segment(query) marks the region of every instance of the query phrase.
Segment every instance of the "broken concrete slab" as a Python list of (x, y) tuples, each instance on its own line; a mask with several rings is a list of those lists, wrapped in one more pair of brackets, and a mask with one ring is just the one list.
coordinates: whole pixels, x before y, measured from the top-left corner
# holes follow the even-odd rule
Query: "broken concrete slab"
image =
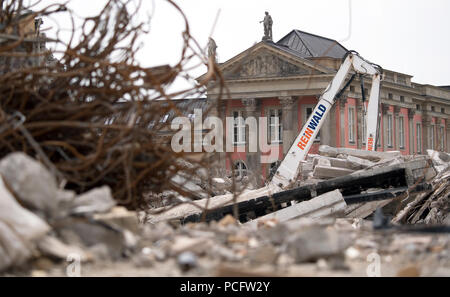
[(189, 204), (183, 204), (175, 206), (166, 207), (155, 209), (155, 213), (159, 213), (152, 215), (150, 212), (147, 217), (147, 223), (153, 224), (161, 221), (181, 219), (190, 215), (200, 213), (207, 205), (209, 210), (231, 204), (234, 202), (239, 202), (273, 194), (277, 190), (269, 186), (266, 186), (255, 190), (246, 190), (237, 195), (229, 194), (193, 201)]
[(343, 168), (325, 166), (317, 165), (314, 169), (313, 175), (315, 178), (324, 179), (329, 179), (344, 176), (350, 174), (354, 172), (354, 170)]
[(346, 160), (347, 168), (355, 170), (363, 169), (374, 165), (375, 163), (368, 160), (349, 155)]
[(347, 148), (339, 148), (331, 147), (327, 145), (321, 145), (319, 148), (319, 154), (325, 156), (336, 157), (340, 154), (350, 155), (353, 156), (377, 162), (383, 159), (392, 158), (401, 156), (401, 152), (397, 151), (381, 152)]
[(204, 238), (193, 238), (185, 236), (177, 236), (173, 242), (171, 246), (171, 254), (173, 255), (177, 255), (184, 252), (190, 252), (199, 253), (204, 252), (207, 244), (208, 240)]
[(47, 256), (61, 260), (66, 261), (68, 257), (72, 255), (76, 255), (81, 262), (92, 261), (93, 259), (92, 255), (85, 253), (81, 247), (71, 245), (71, 246), (67, 245), (56, 238), (52, 236), (48, 235), (39, 240), (37, 245), (39, 250), (43, 255)]
[(10, 154), (1, 160), (0, 165), (0, 173), (3, 177), (5, 181), (23, 205), (31, 210), (37, 210), (43, 213), (48, 217), (64, 216), (64, 206), (74, 198), (75, 194), (70, 191), (65, 191), (58, 189), (55, 178), (51, 174), (41, 163), (20, 152)]
[(319, 157), (321, 156), (314, 158), (313, 165), (313, 166), (317, 166), (317, 165), (330, 167), (331, 165), (331, 161), (324, 157)]
[(103, 213), (107, 212), (113, 208), (117, 204), (112, 197), (111, 190), (109, 186), (104, 186), (102, 187), (93, 189), (76, 197), (71, 203), (70, 212), (72, 214), (84, 214)]
[[(352, 169), (347, 167), (348, 166), (346, 160), (347, 159), (342, 159), (329, 157), (323, 156), (319, 156), (315, 158), (312, 165), (315, 166), (320, 165), (325, 166), (329, 166), (343, 168), (345, 168)], [(323, 160), (327, 160), (328, 162), (323, 161)], [(322, 160), (320, 164), (319, 160)]]
[(120, 259), (128, 249), (127, 244), (128, 244), (124, 232), (124, 230), (117, 226), (103, 222), (97, 221), (90, 218), (80, 217), (69, 217), (58, 221), (58, 223), (54, 227), (58, 235), (63, 236), (68, 233), (77, 235), (71, 237), (76, 239), (74, 243), (70, 242), (66, 243), (70, 245), (72, 244), (77, 245), (80, 239), (83, 246), (90, 247), (104, 243), (108, 248), (111, 259)]
[(112, 208), (109, 212), (105, 213), (94, 214), (93, 219), (96, 221), (102, 222), (114, 225), (129, 230), (134, 233), (138, 233), (140, 226), (138, 218), (136, 212), (127, 210), (125, 207), (117, 206)]
[(320, 258), (326, 258), (338, 256), (343, 256), (346, 249), (350, 246), (352, 241), (350, 236), (345, 233), (341, 233), (330, 229), (315, 227), (311, 227), (290, 237), (287, 242), (287, 252), (295, 259), (296, 263), (301, 263), (307, 261), (314, 261)]
[(324, 194), (307, 201), (302, 202), (266, 215), (245, 224), (254, 227), (258, 226), (258, 222), (273, 219), (277, 220), (279, 222), (284, 222), (292, 219), (301, 218), (299, 217), (318, 218), (328, 216), (343, 212), (347, 206), (339, 190), (335, 190)]
[(22, 207), (19, 204), (5, 186), (2, 176), (0, 174), (0, 271), (8, 268), (13, 265), (17, 266), (22, 264), (26, 261), (33, 255), (34, 245), (38, 241), (50, 231), (50, 226), (40, 218)]

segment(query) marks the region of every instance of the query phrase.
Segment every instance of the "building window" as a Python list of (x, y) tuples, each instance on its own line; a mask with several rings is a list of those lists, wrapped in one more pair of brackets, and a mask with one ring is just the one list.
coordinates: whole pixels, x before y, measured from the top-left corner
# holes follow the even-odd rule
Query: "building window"
[(271, 144), (272, 143), (282, 143), (282, 136), (283, 132), (282, 125), (282, 110), (280, 109), (270, 109), (269, 112), (269, 128), (268, 130), (269, 134), (268, 138)]
[(355, 92), (355, 86), (350, 86), (350, 92)]
[(404, 119), (403, 117), (399, 117), (399, 144), (400, 148), (405, 148), (405, 138), (404, 123)]
[(393, 94), (392, 93), (388, 93), (388, 99), (393, 100)]
[(353, 107), (349, 107), (348, 110), (348, 116), (349, 134), (349, 142), (354, 143), (355, 141), (355, 110)]
[(387, 146), (389, 147), (393, 147), (393, 119), (392, 114), (388, 114), (387, 117)]
[(434, 150), (435, 148), (435, 136), (434, 138), (435, 125), (431, 125), (429, 129), (430, 129), (429, 134), (431, 135), (429, 136), (430, 142), (430, 148)]
[[(305, 112), (306, 110), (306, 114), (303, 125), (305, 125), (307, 121), (311, 115), (313, 111), (313, 107), (306, 107)], [(320, 130), (317, 134), (315, 139), (314, 142), (319, 142), (320, 140)]]
[(417, 153), (421, 153), (422, 151), (422, 140), (421, 125), (422, 124), (418, 123), (416, 125), (416, 139)]
[(234, 111), (233, 114), (234, 121), (233, 138), (233, 142), (235, 145), (240, 144), (245, 144), (246, 135), (245, 134), (245, 121), (242, 114), (242, 111)]
[(444, 127), (442, 126), (440, 126), (440, 150), (443, 151), (444, 151), (444, 140), (445, 142)]
[(404, 96), (400, 96), (400, 102), (404, 102)]
[(441, 113), (445, 114), (445, 108), (441, 108)]
[(431, 111), (434, 112), (435, 112), (435, 107), (433, 106), (431, 106)]
[(421, 109), (420, 105), (416, 104), (416, 110), (419, 110), (417, 111), (421, 110)]
[(247, 176), (247, 167), (243, 161), (236, 161), (234, 165), (234, 173), (237, 178), (241, 178), (245, 176)]
[(362, 143), (364, 144), (366, 143), (367, 133), (367, 125), (366, 120), (367, 122), (366, 116), (363, 114), (361, 125), (362, 133)]

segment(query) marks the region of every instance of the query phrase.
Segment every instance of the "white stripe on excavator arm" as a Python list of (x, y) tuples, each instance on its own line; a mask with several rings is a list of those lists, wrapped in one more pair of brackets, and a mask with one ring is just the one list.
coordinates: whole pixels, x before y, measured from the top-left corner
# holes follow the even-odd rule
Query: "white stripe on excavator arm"
[(367, 111), (367, 121), (366, 144), (366, 149), (370, 151), (376, 151), (377, 136), (378, 120), (379, 120), (378, 116), (379, 110), (379, 97), (380, 89), (381, 75), (377, 73), (373, 75), (372, 84), (369, 100)]

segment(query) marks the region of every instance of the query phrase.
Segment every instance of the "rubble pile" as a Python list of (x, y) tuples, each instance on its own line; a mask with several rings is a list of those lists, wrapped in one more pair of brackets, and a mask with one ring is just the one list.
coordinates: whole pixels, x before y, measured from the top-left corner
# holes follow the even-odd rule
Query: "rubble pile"
[[(448, 208), (450, 175), (448, 154), (429, 151), (427, 156), (402, 156), (395, 153), (375, 153), (365, 157), (361, 152), (322, 147), (319, 155), (310, 156), (304, 165), (310, 165), (309, 179), (302, 186), (267, 196), (268, 187), (245, 191), (230, 204), (233, 193), (196, 201), (196, 207), (189, 203), (164, 206), (151, 213), (135, 212), (117, 206), (107, 185), (81, 194), (63, 188), (42, 164), (22, 153), (12, 153), (0, 161), (0, 274), (7, 275), (58, 276), (67, 275), (68, 261), (75, 256), (83, 266), (82, 275), (127, 276), (336, 276), (340, 275), (427, 276), (450, 276), (450, 245)], [(220, 220), (208, 219), (204, 222), (190, 223), (182, 219), (196, 211), (201, 215), (206, 207), (212, 212), (227, 209), (232, 213), (222, 211)], [(317, 168), (344, 168), (353, 172), (336, 178), (314, 176)], [(253, 218), (246, 220), (232, 215), (234, 210), (240, 211), (250, 206), (255, 210)], [(382, 271), (370, 264), (374, 261), (382, 262)], [(277, 204), (278, 209), (271, 209), (264, 199)]]
[[(0, 161), (0, 271), (26, 264), (29, 260), (44, 259), (50, 259), (56, 261), (65, 261), (71, 255), (75, 254), (79, 256), (81, 262), (91, 261), (97, 258), (106, 257), (112, 259), (120, 259), (134, 248), (137, 240), (135, 234), (138, 228), (138, 222), (136, 216), (132, 217), (125, 209), (117, 206), (111, 195), (111, 190), (107, 185), (79, 195), (72, 191), (62, 189), (56, 184), (56, 180), (42, 164), (22, 153), (12, 153)], [(122, 210), (122, 215), (116, 213)]]

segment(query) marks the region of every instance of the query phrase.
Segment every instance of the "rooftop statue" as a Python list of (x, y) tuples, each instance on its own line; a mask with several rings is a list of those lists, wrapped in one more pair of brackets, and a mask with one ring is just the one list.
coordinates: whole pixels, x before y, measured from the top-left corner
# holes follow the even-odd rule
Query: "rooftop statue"
[(272, 41), (272, 26), (273, 22), (271, 17), (267, 11), (266, 10), (264, 20), (259, 22), (264, 24), (264, 35), (262, 39), (263, 40), (267, 40)]

